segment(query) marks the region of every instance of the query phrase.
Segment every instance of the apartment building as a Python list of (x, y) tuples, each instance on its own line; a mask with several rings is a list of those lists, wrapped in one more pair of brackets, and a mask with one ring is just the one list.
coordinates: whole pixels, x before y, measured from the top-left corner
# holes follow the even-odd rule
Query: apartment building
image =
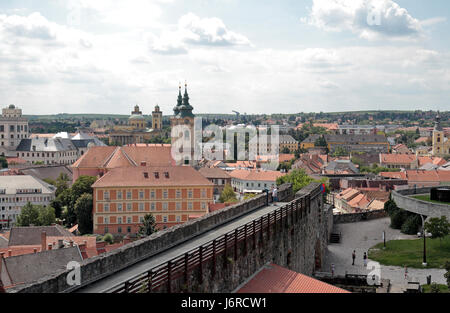
[(9, 152), (14, 150), (19, 144), (22, 139), (26, 139), (29, 137), (29, 133), (28, 120), (22, 116), (22, 110), (14, 106), (16, 105), (11, 105), (8, 107), (2, 109), (2, 115), (0, 118), (0, 155), (7, 156), (11, 156)]
[(214, 202), (213, 197), (214, 184), (207, 179), (193, 168), (188, 166), (144, 167), (125, 167), (112, 169), (106, 173), (93, 185), (94, 193), (93, 225), (94, 233), (99, 234), (111, 233), (119, 235), (136, 234), (142, 224), (144, 216), (150, 213), (154, 215), (159, 229), (170, 227), (204, 215), (209, 212), (209, 205)]
[(0, 223), (3, 228), (10, 227), (15, 224), (23, 206), (24, 206), (29, 202), (35, 205), (40, 205), (47, 206), (55, 197), (56, 188), (30, 175), (18, 175), (16, 176), (0, 176)]

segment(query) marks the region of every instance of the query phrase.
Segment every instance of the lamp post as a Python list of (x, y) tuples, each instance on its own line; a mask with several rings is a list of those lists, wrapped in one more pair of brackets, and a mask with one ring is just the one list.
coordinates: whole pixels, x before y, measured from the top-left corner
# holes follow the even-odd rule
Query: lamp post
[(427, 266), (426, 255), (426, 234), (425, 227), (424, 222), (425, 224), (425, 220), (423, 216), (424, 215), (420, 215), (422, 219), (422, 225), (423, 243), (424, 243), (423, 250), (423, 261), (422, 265), (425, 266)]

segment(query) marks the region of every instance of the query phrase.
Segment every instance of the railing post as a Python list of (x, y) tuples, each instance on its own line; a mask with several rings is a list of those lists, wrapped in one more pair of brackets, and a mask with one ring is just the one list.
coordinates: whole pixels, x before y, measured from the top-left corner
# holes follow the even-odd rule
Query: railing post
[(125, 293), (129, 293), (130, 291), (130, 285), (129, 281), (126, 281), (125, 284)]
[(256, 222), (257, 221), (253, 220), (253, 236), (252, 234), (253, 238), (253, 250), (257, 249), (256, 248)]
[(234, 260), (237, 261), (238, 247), (238, 229), (235, 229), (234, 240)]
[(152, 284), (153, 272), (150, 270), (148, 273), (148, 293), (151, 293), (152, 291)]
[(227, 267), (227, 249), (228, 239), (228, 235), (227, 232), (224, 236), (224, 267)]
[(261, 216), (260, 221), (260, 244), (262, 247), (263, 243), (263, 225), (264, 227), (263, 222), (263, 216)]
[(170, 261), (168, 261), (168, 273), (167, 277), (168, 281), (167, 285), (168, 291), (166, 292), (171, 293), (171, 272), (172, 262)]
[(203, 246), (200, 246), (199, 249), (199, 284), (202, 284), (203, 282), (203, 270), (202, 272), (203, 266)]
[(216, 269), (216, 241), (214, 238), (213, 243), (213, 256), (212, 275), (213, 279), (215, 277)]
[(244, 229), (244, 256), (247, 256), (247, 224), (245, 224)]
[(270, 214), (271, 216), (270, 212), (267, 216), (268, 220), (267, 221), (267, 240), (270, 241)]
[(189, 256), (189, 253), (185, 253), (184, 258), (184, 278), (187, 289), (188, 287), (188, 282), (189, 284), (188, 278), (189, 280), (188, 273)]

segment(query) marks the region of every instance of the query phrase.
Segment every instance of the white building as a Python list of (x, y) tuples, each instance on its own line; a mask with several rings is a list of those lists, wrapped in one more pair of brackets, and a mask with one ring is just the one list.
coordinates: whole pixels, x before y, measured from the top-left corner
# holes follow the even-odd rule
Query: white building
[(28, 120), (22, 116), (22, 110), (10, 104), (10, 106), (2, 110), (2, 115), (0, 118), (0, 155), (5, 156), (10, 156), (12, 151), (18, 146), (21, 140), (29, 138), (29, 133)]
[(228, 174), (232, 177), (231, 181), (231, 185), (236, 192), (243, 193), (256, 192), (260, 192), (266, 189), (270, 190), (272, 187), (276, 186), (276, 182), (277, 178), (282, 176), (286, 174), (276, 171), (251, 170), (239, 169), (231, 172)]
[(39, 205), (48, 206), (55, 196), (56, 187), (48, 184), (41, 180), (29, 175), (19, 175), (15, 176), (0, 176), (0, 223), (4, 229), (8, 224), (10, 228), (16, 221), (21, 211), (22, 207), (26, 205), (29, 202), (35, 205)]

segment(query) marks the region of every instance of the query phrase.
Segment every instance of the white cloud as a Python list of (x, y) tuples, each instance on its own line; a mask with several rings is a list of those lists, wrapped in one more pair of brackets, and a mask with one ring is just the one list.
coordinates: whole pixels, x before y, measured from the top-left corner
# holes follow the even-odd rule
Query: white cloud
[(213, 46), (249, 46), (251, 44), (248, 38), (238, 33), (228, 30), (223, 21), (216, 17), (210, 18), (201, 18), (192, 13), (188, 13), (180, 18), (176, 30), (163, 32), (160, 37), (156, 37), (151, 44), (154, 52), (165, 54), (182, 54), (188, 52), (188, 45)]
[(341, 31), (348, 30), (353, 32), (362, 38), (373, 40), (382, 38), (407, 40), (412, 39), (416, 39), (422, 36), (423, 30), (420, 21), (412, 17), (407, 10), (401, 7), (395, 2), (391, 0), (313, 0), (313, 5), (310, 14), (307, 18), (302, 18), (302, 21), (326, 31)]

